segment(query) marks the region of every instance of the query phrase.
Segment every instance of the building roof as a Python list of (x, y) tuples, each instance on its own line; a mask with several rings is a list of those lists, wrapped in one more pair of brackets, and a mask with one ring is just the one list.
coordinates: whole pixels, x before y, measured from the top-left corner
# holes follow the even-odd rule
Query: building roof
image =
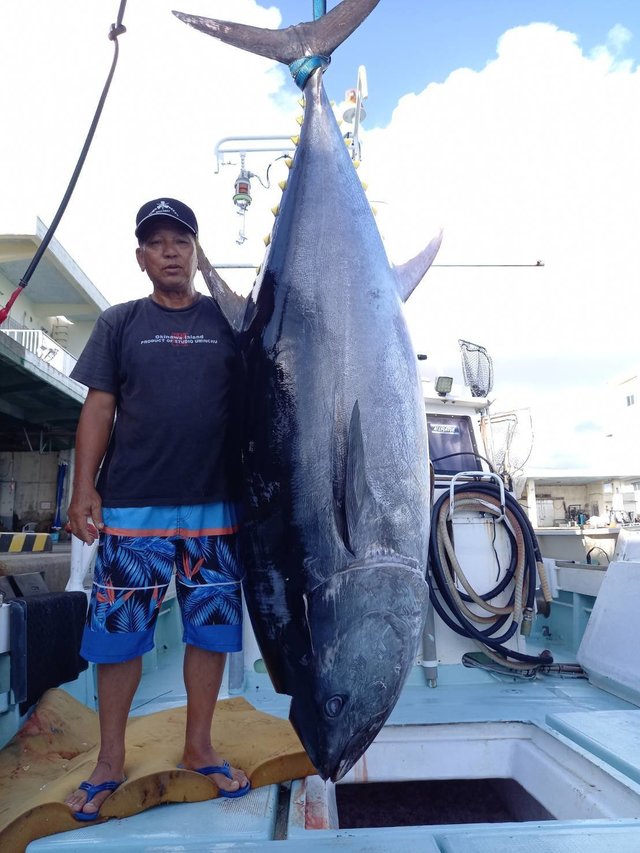
[[(53, 238), (28, 284), (27, 293), (40, 314), (53, 316), (62, 315), (73, 321), (95, 320), (109, 306), (108, 302), (72, 259), (57, 240)], [(0, 271), (14, 287), (18, 286), (47, 230), (43, 222), (37, 218), (36, 234), (0, 234)]]
[(615, 480), (625, 482), (640, 481), (640, 472), (636, 473), (627, 471), (623, 474), (618, 471), (600, 470), (566, 469), (532, 469), (525, 472), (526, 479), (535, 481), (536, 485), (544, 485), (548, 486), (559, 485), (583, 485), (591, 483), (600, 483), (611, 482)]

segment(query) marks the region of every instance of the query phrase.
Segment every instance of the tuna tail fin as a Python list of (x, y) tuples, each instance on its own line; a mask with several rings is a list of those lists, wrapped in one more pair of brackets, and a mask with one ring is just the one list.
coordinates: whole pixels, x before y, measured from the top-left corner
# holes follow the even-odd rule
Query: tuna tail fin
[(217, 303), (227, 321), (237, 333), (241, 330), (246, 307), (247, 299), (231, 290), (224, 280), (218, 274), (207, 258), (198, 242), (197, 247), (198, 265), (207, 286), (212, 296)]
[(403, 302), (407, 300), (426, 273), (431, 266), (440, 247), (443, 234), (441, 230), (430, 242), (425, 249), (412, 259), (404, 264), (395, 268), (398, 278), (398, 291)]
[(340, 4), (315, 21), (292, 26), (282, 30), (272, 30), (172, 11), (181, 21), (228, 44), (289, 65), (300, 58), (316, 55), (329, 56), (362, 22), (376, 6), (380, 0), (343, 0)]

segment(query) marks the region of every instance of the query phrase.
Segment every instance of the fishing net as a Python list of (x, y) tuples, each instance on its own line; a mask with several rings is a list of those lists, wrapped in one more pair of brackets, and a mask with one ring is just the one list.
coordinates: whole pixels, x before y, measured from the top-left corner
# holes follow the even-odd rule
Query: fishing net
[(460, 339), (458, 340), (461, 352), (463, 374), (465, 383), (470, 389), (473, 397), (486, 397), (493, 388), (493, 363), (485, 347)]
[(491, 415), (491, 439), (493, 454), (493, 463), (496, 471), (500, 474), (511, 478), (513, 487), (517, 492), (517, 481), (530, 457), (533, 448), (534, 434), (530, 409), (522, 409), (514, 411)]

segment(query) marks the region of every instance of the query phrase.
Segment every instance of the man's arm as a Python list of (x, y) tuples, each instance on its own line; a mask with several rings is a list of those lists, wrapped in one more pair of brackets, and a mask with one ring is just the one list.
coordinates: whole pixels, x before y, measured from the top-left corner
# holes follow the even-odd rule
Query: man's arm
[(75, 470), (72, 499), (69, 506), (68, 513), (72, 534), (88, 544), (92, 544), (96, 539), (88, 527), (87, 520), (89, 517), (100, 531), (103, 527), (101, 499), (95, 488), (97, 472), (106, 452), (113, 426), (116, 408), (116, 398), (113, 394), (93, 389), (89, 389), (80, 417), (76, 437), (76, 447)]

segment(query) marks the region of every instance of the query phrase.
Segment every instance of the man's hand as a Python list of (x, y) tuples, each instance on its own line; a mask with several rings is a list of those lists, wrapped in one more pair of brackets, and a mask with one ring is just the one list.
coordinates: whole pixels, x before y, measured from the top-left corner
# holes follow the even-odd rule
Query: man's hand
[(102, 518), (102, 504), (101, 499), (94, 487), (83, 489), (74, 489), (73, 497), (68, 509), (69, 527), (72, 534), (90, 546), (98, 537), (104, 526)]
[(93, 389), (89, 389), (80, 417), (76, 437), (76, 463), (72, 498), (68, 510), (70, 532), (86, 544), (91, 545), (98, 537), (99, 532), (104, 528), (102, 513), (102, 501), (95, 488), (96, 474), (107, 449), (116, 411), (116, 399), (115, 395)]

